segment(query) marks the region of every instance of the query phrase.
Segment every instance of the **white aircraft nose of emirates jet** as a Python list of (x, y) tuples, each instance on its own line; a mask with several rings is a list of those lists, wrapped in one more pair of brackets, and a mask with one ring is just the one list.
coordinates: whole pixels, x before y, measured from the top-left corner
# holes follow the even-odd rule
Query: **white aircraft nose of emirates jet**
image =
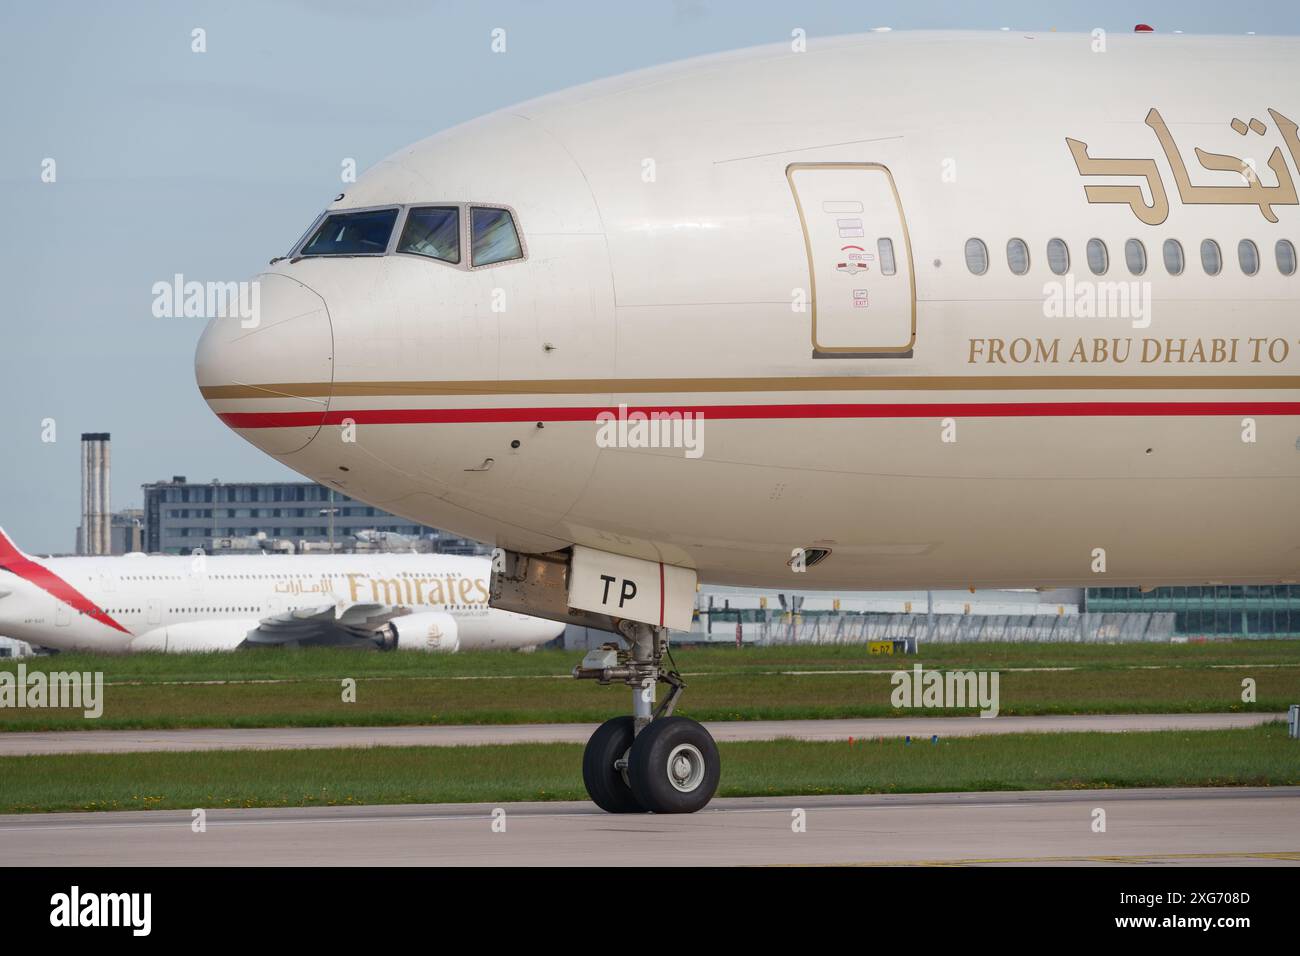
[[(319, 432), (329, 407), (328, 383), (333, 382), (333, 333), (327, 304), (320, 294), (302, 282), (281, 274), (265, 273), (252, 280), (252, 289), (235, 314), (211, 318), (198, 344), (195, 359), (196, 380), (211, 408), (227, 425), (246, 435), (255, 434), (257, 447), (271, 454), (289, 454), (305, 448)], [(240, 398), (258, 397), (257, 411), (236, 411)], [(269, 413), (275, 415), (277, 427), (260, 428), (254, 419)], [(242, 431), (244, 427), (258, 428), (255, 432)]]

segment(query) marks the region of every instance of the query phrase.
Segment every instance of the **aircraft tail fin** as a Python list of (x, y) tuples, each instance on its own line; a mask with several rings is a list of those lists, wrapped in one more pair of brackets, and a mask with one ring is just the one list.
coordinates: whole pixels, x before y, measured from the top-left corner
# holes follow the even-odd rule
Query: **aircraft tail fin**
[(14, 544), (4, 530), (0, 526), (0, 568), (5, 568), (18, 561), (26, 559), (26, 555)]

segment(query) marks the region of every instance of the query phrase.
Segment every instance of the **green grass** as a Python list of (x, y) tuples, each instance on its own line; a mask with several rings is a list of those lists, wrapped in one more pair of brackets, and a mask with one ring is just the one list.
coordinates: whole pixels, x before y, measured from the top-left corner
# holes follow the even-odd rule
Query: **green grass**
[[(490, 802), (585, 799), (580, 772), (581, 746), (564, 744), (503, 746), (57, 755), (0, 758), (0, 813), (88, 810), (171, 809), (445, 802)], [(782, 741), (720, 744), (723, 768), (720, 796), (1116, 788), (1150, 786), (1300, 785), (1300, 742), (1288, 739), (1282, 723), (1255, 728), (1225, 731), (995, 735), (906, 744), (895, 740), (855, 744)]]
[[(579, 655), (573, 652), (491, 653), (439, 656), (312, 649), (307, 651), (266, 650), (220, 655), (57, 656), (28, 663), (28, 669), (105, 671), (104, 716), (86, 721), (78, 710), (0, 709), (0, 731), (287, 726), (327, 726), (595, 722), (628, 710), (628, 689), (575, 681), (566, 675)], [(1279, 712), (1300, 699), (1300, 641), (1250, 641), (1200, 645), (987, 645), (935, 646), (916, 657), (871, 657), (860, 647), (711, 648), (681, 651), (676, 658), (689, 683), (679, 712), (703, 720), (909, 716), (922, 712), (892, 708), (890, 670), (921, 663), (927, 668), (1000, 669), (1001, 713), (1009, 715), (1244, 711)], [(343, 703), (340, 680), (346, 677), (357, 680), (357, 702)], [(1243, 677), (1257, 681), (1257, 701), (1241, 703)], [(1064, 670), (1015, 670), (1040, 667)]]
[[(445, 655), (410, 653), (381, 653), (325, 648), (262, 649), (220, 654), (145, 654), (114, 656), (83, 654), (65, 654), (25, 662), (29, 671), (34, 668), (103, 671), (109, 681), (312, 680), (347, 676), (355, 678), (402, 677), (409, 678), (565, 676), (581, 657), (581, 652), (552, 650), (523, 654), (484, 651)], [(1100, 645), (1007, 643), (1001, 644), (923, 645), (920, 656), (906, 658), (907, 666), (919, 659), (925, 666), (996, 668), (1027, 667), (1077, 667), (1102, 670), (1149, 666), (1190, 668), (1244, 664), (1300, 664), (1300, 640), (1240, 640), (1178, 645), (1165, 643)], [(892, 666), (898, 660), (869, 655), (861, 644), (838, 646), (705, 647), (673, 649), (679, 668), (688, 673), (746, 673), (798, 669), (851, 669)], [(0, 670), (13, 670), (18, 662), (2, 661)]]

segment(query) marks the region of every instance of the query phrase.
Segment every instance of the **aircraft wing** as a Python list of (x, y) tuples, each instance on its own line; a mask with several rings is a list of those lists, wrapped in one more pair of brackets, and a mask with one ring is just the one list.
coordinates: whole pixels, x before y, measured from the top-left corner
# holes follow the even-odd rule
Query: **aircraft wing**
[(245, 640), (251, 646), (293, 643), (320, 645), (354, 645), (365, 642), (377, 642), (381, 629), (393, 618), (410, 614), (411, 608), (373, 603), (339, 603), (286, 611), (262, 619), (256, 629)]

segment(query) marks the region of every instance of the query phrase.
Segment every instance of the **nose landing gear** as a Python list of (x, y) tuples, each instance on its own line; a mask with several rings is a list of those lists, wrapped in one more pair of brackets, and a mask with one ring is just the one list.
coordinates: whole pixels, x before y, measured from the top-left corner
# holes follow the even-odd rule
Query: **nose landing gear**
[[(604, 685), (618, 680), (633, 688), (633, 716), (609, 719), (592, 735), (584, 751), (583, 776), (588, 794), (599, 807), (613, 814), (646, 811), (658, 813), (689, 813), (703, 808), (715, 794), (721, 772), (718, 750), (709, 732), (698, 722), (671, 714), (686, 684), (676, 672), (664, 669), (662, 661), (668, 642), (666, 629), (623, 620), (618, 626), (629, 647), (621, 649), (611, 643), (589, 653), (574, 671), (574, 678), (595, 680)], [(663, 702), (655, 709), (655, 685), (661, 681), (671, 686)]]

